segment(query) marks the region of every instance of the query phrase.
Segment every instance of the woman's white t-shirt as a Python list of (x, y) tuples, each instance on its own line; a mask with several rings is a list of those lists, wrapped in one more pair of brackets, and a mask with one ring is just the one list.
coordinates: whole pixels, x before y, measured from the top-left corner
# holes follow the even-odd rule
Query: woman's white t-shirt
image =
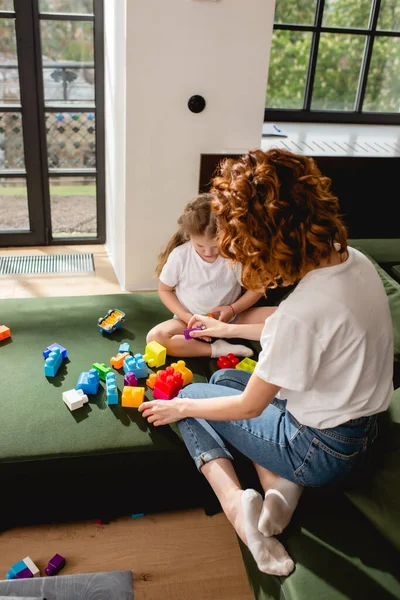
[(350, 247), (348, 259), (344, 263), (314, 270), (306, 274), (286, 300), (282, 301), (274, 314), (266, 320), (261, 339), (262, 349), (255, 372), (261, 379), (281, 387), (278, 398), (287, 399), (287, 409), (301, 424), (321, 429), (334, 427), (352, 419), (370, 415), (386, 410), (390, 403), (393, 391), (393, 332), (388, 300), (381, 280), (372, 262), (360, 252)]
[(192, 314), (206, 314), (216, 307), (229, 305), (236, 301), (241, 295), (241, 265), (232, 263), (220, 256), (212, 263), (205, 262), (196, 252), (190, 241), (175, 248), (169, 256), (162, 270), (159, 278), (161, 282), (170, 287), (174, 287), (176, 295), (181, 304)]

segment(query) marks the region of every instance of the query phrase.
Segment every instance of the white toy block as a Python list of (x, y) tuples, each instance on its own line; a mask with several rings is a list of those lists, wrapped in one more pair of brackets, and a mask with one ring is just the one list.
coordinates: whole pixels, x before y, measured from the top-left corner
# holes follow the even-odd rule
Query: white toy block
[(39, 569), (31, 559), (29, 556), (23, 559), (23, 561), (26, 565), (29, 570), (30, 570), (34, 577), (40, 576), (40, 572)]
[(81, 408), (84, 404), (88, 402), (88, 398), (86, 394), (81, 389), (75, 390), (77, 389), (72, 389), (62, 393), (62, 398), (65, 403), (71, 411)]

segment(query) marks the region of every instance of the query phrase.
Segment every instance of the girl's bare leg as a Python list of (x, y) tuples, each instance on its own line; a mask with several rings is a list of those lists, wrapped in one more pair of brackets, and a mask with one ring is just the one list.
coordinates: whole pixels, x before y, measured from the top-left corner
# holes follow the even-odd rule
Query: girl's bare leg
[(238, 535), (250, 550), (260, 570), (266, 573), (278, 575), (287, 575), (294, 569), (294, 563), (282, 545), (276, 538), (263, 536), (258, 529), (258, 523), (262, 507), (262, 497), (254, 490), (250, 489), (243, 491), (241, 487), (231, 461), (225, 458), (217, 458), (207, 463), (202, 467), (201, 471), (213, 489), (220, 502), (222, 509)]
[(252, 308), (248, 309), (241, 313), (235, 321), (235, 324), (263, 324), (267, 318), (276, 311), (277, 307), (275, 306), (268, 307), (262, 307)]
[(265, 497), (262, 508), (258, 524), (259, 531), (268, 537), (280, 534), (289, 523), (303, 491), (303, 487), (281, 477), (255, 463), (254, 463), (259, 479), (265, 493)]

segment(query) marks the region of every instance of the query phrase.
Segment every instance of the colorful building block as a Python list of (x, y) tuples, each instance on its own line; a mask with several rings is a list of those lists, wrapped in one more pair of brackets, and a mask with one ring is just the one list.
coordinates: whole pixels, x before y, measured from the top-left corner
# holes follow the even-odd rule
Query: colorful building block
[(146, 345), (145, 352), (143, 359), (147, 362), (148, 366), (152, 368), (156, 368), (160, 367), (164, 365), (166, 361), (166, 348), (157, 342), (153, 341)]
[(26, 563), (22, 560), (10, 566), (10, 570), (6, 573), (6, 579), (16, 579), (17, 574), (21, 572), (27, 568), (27, 567)]
[(131, 518), (134, 519), (140, 518), (145, 516), (145, 514), (143, 513), (135, 513), (131, 515)]
[(57, 343), (53, 343), (53, 344), (47, 347), (43, 353), (43, 357), (46, 359), (54, 349), (58, 348), (61, 352), (62, 358), (63, 360), (68, 357), (68, 353), (67, 349)]
[(142, 387), (138, 387), (124, 386), (122, 394), (122, 401), (121, 403), (123, 407), (137, 408), (143, 403), (144, 399), (144, 395), (145, 389)]
[(121, 343), (119, 349), (119, 353), (130, 353), (130, 344), (127, 342), (123, 342), (125, 343)]
[(55, 377), (62, 362), (62, 356), (60, 348), (56, 348), (50, 352), (49, 356), (45, 359), (44, 370), (44, 375), (48, 377)]
[(0, 325), (0, 341), (1, 341), (10, 337), (11, 336), (11, 332), (9, 328), (8, 327), (4, 325)]
[(49, 561), (47, 567), (45, 568), (45, 572), (47, 576), (53, 576), (57, 574), (66, 564), (66, 559), (62, 556), (58, 554), (55, 554)]
[(177, 371), (176, 372), (172, 366), (158, 372), (156, 378), (154, 385), (153, 394), (154, 398), (164, 400), (168, 400), (176, 397), (183, 385), (183, 377), (181, 372)]
[(148, 376), (148, 368), (144, 359), (141, 354), (136, 354), (133, 356), (128, 356), (125, 360), (123, 364), (123, 368), (125, 373), (132, 372), (135, 374), (138, 379), (143, 378)]
[(107, 399), (108, 405), (118, 405), (118, 390), (117, 386), (116, 375), (113, 371), (107, 374), (106, 381), (106, 389)]
[(97, 370), (92, 368), (88, 372), (84, 372), (79, 375), (78, 381), (75, 387), (76, 391), (80, 389), (86, 394), (96, 394), (98, 390), (100, 378)]
[(68, 407), (72, 411), (81, 408), (84, 404), (88, 402), (88, 398), (86, 394), (81, 389), (75, 390), (77, 389), (72, 389), (62, 393), (62, 398), (64, 402)]
[(126, 316), (124, 312), (118, 309), (110, 309), (106, 316), (98, 319), (98, 324), (100, 331), (105, 333), (110, 334), (115, 330), (120, 328), (122, 323), (125, 322)]
[(26, 567), (26, 568), (18, 573), (17, 572), (16, 579), (34, 578), (33, 577), (33, 575), (29, 568)]
[(253, 373), (258, 361), (255, 361), (249, 358), (245, 358), (237, 364), (235, 368), (241, 370), (247, 371)]
[(239, 359), (236, 357), (231, 353), (230, 353), (225, 356), (223, 356), (219, 357), (217, 361), (217, 365), (219, 369), (230, 368), (235, 368), (238, 363), (239, 363)]
[(153, 390), (157, 376), (157, 374), (155, 373), (151, 373), (146, 381), (146, 385)]
[(124, 385), (126, 386), (133, 387), (138, 386), (138, 380), (136, 376), (133, 372), (129, 372), (125, 375), (124, 380)]
[(195, 331), (200, 331), (204, 329), (204, 327), (197, 327), (199, 328), (195, 328), (185, 329), (184, 332), (184, 336), (186, 340), (190, 340), (195, 339), (190, 336), (190, 332)]
[(182, 375), (183, 379), (183, 386), (185, 386), (193, 382), (193, 374), (191, 370), (186, 367), (186, 365), (185, 361), (181, 360), (180, 360), (175, 363), (172, 363), (171, 366), (175, 371), (179, 371)]
[(110, 363), (112, 367), (117, 370), (121, 369), (126, 358), (131, 355), (127, 352), (123, 352), (125, 353), (119, 353), (114, 357), (110, 358)]
[(29, 556), (28, 556), (24, 558), (23, 561), (24, 562), (34, 578), (40, 576), (40, 571), (39, 569)]
[(106, 377), (108, 373), (112, 372), (112, 369), (109, 367), (104, 363), (93, 363), (92, 368), (97, 370), (99, 374), (100, 379), (104, 381), (106, 381)]

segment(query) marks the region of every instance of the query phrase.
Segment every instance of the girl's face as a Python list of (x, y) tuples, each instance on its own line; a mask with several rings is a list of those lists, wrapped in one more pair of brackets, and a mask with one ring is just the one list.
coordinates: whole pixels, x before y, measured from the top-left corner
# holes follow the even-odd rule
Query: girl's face
[(216, 240), (207, 236), (193, 235), (190, 238), (196, 252), (205, 262), (212, 263), (216, 261), (219, 255), (218, 253), (217, 242)]

